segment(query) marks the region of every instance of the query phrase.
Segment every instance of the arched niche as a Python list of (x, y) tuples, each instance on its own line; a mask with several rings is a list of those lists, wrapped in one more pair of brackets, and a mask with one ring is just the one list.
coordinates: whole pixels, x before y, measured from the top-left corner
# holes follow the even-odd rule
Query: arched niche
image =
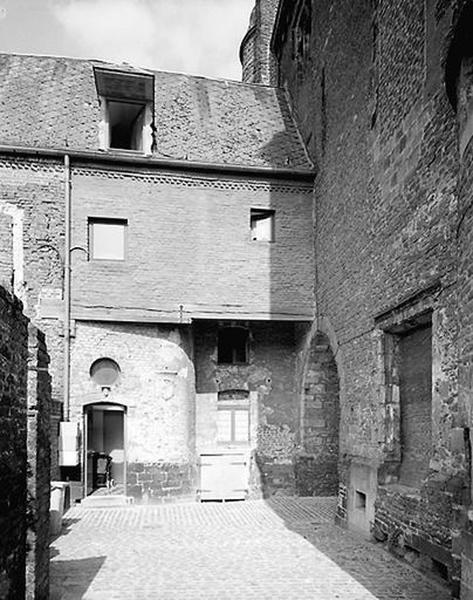
[(337, 365), (329, 338), (324, 332), (317, 331), (312, 338), (309, 350), (307, 354), (303, 377), (302, 396), (301, 436), (302, 452), (298, 459), (296, 467), (296, 477), (298, 493), (302, 495), (318, 495), (322, 496), (335, 495), (338, 490), (339, 477), (338, 472), (340, 405), (340, 383)]
[(473, 2), (468, 2), (462, 11), (458, 19), (447, 55), (445, 77), (446, 91), (453, 108), (456, 111), (459, 129), (459, 144), (460, 152), (462, 156), (473, 135)]

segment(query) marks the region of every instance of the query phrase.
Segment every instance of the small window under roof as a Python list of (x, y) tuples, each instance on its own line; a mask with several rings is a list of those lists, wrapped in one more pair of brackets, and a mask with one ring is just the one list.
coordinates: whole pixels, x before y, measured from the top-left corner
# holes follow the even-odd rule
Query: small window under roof
[(136, 151), (150, 153), (153, 145), (153, 120), (154, 76), (141, 73), (133, 73), (96, 68), (95, 73), (96, 85), (102, 108), (102, 115), (101, 128), (99, 132), (100, 144), (103, 149), (115, 149)]
[(110, 148), (137, 150), (142, 150), (143, 142), (142, 136), (143, 128), (143, 123), (146, 105), (135, 102), (126, 102), (109, 100), (107, 103), (109, 127), (109, 144)]

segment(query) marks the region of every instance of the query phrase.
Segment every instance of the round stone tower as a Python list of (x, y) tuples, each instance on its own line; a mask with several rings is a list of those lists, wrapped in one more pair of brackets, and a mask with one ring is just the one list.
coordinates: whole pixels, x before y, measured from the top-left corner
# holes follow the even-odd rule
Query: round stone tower
[(271, 38), (279, 4), (279, 0), (257, 0), (251, 14), (248, 31), (242, 41), (240, 48), (240, 59), (242, 66), (242, 80), (243, 82), (267, 85), (276, 85), (277, 81), (275, 60), (270, 49)]

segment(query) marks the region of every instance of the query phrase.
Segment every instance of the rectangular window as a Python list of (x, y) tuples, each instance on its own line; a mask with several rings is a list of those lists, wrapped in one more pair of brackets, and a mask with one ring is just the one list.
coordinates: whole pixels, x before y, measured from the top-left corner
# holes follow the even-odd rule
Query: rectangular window
[(100, 145), (102, 149), (117, 149), (140, 152), (151, 153), (153, 145), (154, 115), (154, 77), (146, 73), (134, 73), (119, 71), (114, 69), (94, 68), (97, 93), (99, 97), (102, 115), (99, 131)]
[(249, 439), (249, 410), (245, 407), (219, 407), (217, 413), (217, 441), (223, 443), (248, 443)]
[(141, 151), (143, 148), (143, 129), (146, 104), (135, 102), (127, 102), (121, 101), (107, 100), (107, 115), (109, 127), (109, 148), (134, 150)]
[(217, 359), (219, 364), (244, 364), (248, 362), (248, 330), (242, 327), (224, 327), (218, 331), (218, 338)]
[(255, 208), (250, 210), (250, 218), (251, 240), (254, 241), (264, 241), (273, 242), (275, 238), (274, 229), (275, 231), (275, 211), (266, 209), (257, 209)]
[(106, 260), (125, 260), (125, 241), (127, 222), (128, 221), (121, 219), (89, 218), (89, 255), (91, 259)]

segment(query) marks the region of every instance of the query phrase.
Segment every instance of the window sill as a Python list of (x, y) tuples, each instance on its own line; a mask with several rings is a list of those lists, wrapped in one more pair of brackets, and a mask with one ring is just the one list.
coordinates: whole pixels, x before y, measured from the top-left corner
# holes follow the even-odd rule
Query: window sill
[(151, 156), (151, 152), (147, 153), (143, 150), (124, 149), (120, 148), (109, 148), (105, 149), (105, 151), (110, 154), (117, 154), (127, 156)]
[(120, 265), (122, 265), (126, 263), (126, 259), (114, 259), (96, 258), (92, 258), (87, 262), (92, 263), (110, 263)]
[(217, 365), (219, 367), (238, 366), (249, 366), (249, 362), (233, 362), (235, 363), (229, 362), (218, 362)]

